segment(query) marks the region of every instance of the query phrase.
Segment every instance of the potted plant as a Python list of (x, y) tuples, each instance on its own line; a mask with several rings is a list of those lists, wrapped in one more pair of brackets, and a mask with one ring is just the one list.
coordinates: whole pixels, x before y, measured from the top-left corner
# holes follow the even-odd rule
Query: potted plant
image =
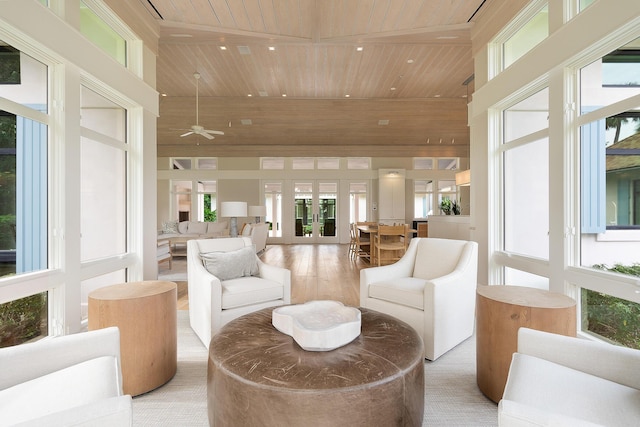
[(454, 215), (460, 215), (461, 213), (461, 207), (459, 203), (455, 200), (454, 200), (451, 205), (451, 209)]
[(440, 210), (446, 215), (451, 215), (452, 209), (452, 202), (449, 198), (445, 198), (441, 201), (440, 206)]

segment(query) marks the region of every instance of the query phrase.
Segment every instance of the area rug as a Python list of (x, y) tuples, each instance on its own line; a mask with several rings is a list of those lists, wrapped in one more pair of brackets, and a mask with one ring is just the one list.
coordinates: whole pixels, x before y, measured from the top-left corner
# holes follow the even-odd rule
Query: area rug
[[(133, 399), (133, 426), (208, 426), (206, 398), (207, 350), (189, 327), (188, 310), (178, 310), (178, 366), (176, 375), (171, 381), (157, 389)], [(497, 405), (485, 397), (477, 387), (475, 370), (475, 337), (471, 337), (441, 357), (435, 362), (425, 361), (425, 406), (423, 426), (497, 426)]]

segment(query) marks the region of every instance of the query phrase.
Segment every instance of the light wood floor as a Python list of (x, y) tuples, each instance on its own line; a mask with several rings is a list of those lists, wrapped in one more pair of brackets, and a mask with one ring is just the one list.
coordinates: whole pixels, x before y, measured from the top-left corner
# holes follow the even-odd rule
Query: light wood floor
[[(291, 294), (291, 303), (296, 304), (314, 300), (327, 299), (339, 301), (346, 305), (353, 306), (359, 306), (359, 291), (360, 269), (371, 267), (367, 260), (349, 258), (348, 245), (332, 244), (313, 245), (309, 244), (301, 245), (269, 245), (265, 251), (260, 255), (261, 260), (268, 264), (288, 268), (291, 272), (292, 289)], [(178, 309), (188, 309), (188, 302), (185, 289), (181, 293), (180, 288), (186, 288), (186, 281), (179, 284), (179, 292)]]

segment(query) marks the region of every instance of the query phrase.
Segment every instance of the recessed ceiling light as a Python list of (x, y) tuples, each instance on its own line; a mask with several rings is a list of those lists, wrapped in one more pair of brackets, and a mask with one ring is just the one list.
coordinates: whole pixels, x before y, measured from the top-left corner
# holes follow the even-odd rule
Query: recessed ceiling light
[(282, 94), (282, 97), (286, 97), (288, 95), (286, 94)]
[(378, 125), (387, 125), (389, 124), (389, 120), (387, 119), (382, 119), (378, 121)]
[(439, 94), (434, 95), (435, 98), (438, 98), (442, 96)]
[(269, 46), (268, 49), (270, 51), (274, 51), (276, 50), (275, 46)]
[(407, 63), (411, 64), (415, 62), (414, 61), (413, 59), (409, 59), (408, 61), (407, 59)]
[(227, 47), (225, 46), (219, 46), (219, 49), (225, 51), (223, 50), (227, 50)]
[(351, 96), (348, 94), (345, 95), (346, 99), (347, 98)]
[(252, 97), (252, 94), (250, 93), (246, 96), (251, 97)]
[(247, 46), (237, 46), (237, 48), (240, 54), (243, 55), (250, 55), (251, 53), (250, 48)]
[(252, 125), (252, 120), (250, 119), (241, 119), (240, 121), (242, 125)]
[(161, 95), (162, 97), (166, 97), (168, 95), (166, 93), (162, 93)]
[(469, 97), (465, 94), (466, 95), (462, 95), (462, 98), (465, 98)]
[(395, 87), (391, 87), (390, 89), (391, 91), (395, 91), (397, 89)]
[(358, 46), (357, 48), (356, 46), (356, 50), (359, 52), (363, 51), (363, 47), (362, 46)]

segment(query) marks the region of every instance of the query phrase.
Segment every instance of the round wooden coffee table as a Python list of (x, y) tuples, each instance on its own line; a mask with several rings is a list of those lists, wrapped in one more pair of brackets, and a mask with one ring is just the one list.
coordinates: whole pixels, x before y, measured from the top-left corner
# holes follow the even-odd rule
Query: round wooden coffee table
[(385, 314), (361, 308), (361, 335), (350, 343), (328, 352), (304, 351), (291, 337), (276, 330), (271, 323), (273, 307), (237, 318), (226, 325), (212, 338), (210, 343), (207, 386), (209, 425), (278, 426), (421, 426), (423, 421), (424, 401), (424, 370), (423, 343), (418, 333), (407, 324)]
[(175, 282), (159, 281), (144, 281), (118, 284), (97, 289), (91, 292), (88, 297), (88, 329), (93, 330), (117, 325), (120, 330), (121, 361), (124, 393), (134, 396), (150, 391), (164, 384), (174, 376), (177, 368), (177, 288)]
[(476, 332), (477, 355), (477, 383), (481, 391), (489, 398), (497, 403), (502, 398), (513, 353), (517, 351), (517, 333), (520, 326), (570, 336), (576, 336), (576, 301), (565, 295), (528, 287), (510, 286), (487, 286), (479, 285), (477, 289)]

